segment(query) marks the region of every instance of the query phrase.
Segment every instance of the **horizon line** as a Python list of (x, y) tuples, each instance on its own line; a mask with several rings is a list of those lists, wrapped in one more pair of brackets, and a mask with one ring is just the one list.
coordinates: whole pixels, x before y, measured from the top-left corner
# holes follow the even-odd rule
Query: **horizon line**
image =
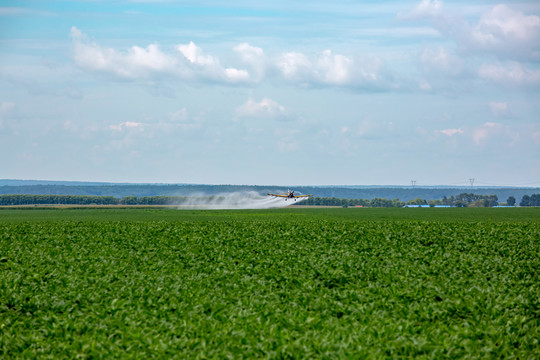
[[(33, 179), (0, 179), (0, 182), (39, 182), (62, 183), (81, 183), (101, 185), (110, 185), (114, 186), (125, 185), (151, 185), (155, 186), (164, 185), (201, 186), (246, 186), (269, 187), (393, 187), (408, 188), (412, 189), (417, 188), (435, 187), (458, 188), (489, 188), (498, 187), (521, 188), (540, 188), (540, 182), (515, 185), (501, 184), (492, 184), (480, 182), (478, 185), (456, 184), (416, 184), (414, 185), (408, 184), (322, 184), (317, 185), (311, 184), (304, 185), (298, 184), (290, 185), (268, 184), (244, 184), (222, 183), (204, 183), (160, 182), (131, 182), (109, 181), (96, 181), (74, 180), (55, 180)], [(1, 186), (10, 186), (8, 185), (0, 185)]]

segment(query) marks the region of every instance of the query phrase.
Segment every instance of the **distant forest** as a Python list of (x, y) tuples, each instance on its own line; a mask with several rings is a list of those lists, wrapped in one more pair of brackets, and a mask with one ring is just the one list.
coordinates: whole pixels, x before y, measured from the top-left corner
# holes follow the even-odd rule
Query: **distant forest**
[[(224, 185), (142, 184), (100, 184), (92, 185), (88, 183), (72, 185), (58, 184), (38, 184), (32, 183), (23, 185), (13, 181), (5, 181), (0, 181), (0, 195), (14, 194), (35, 195), (70, 195), (93, 196), (108, 196), (120, 199), (130, 196), (141, 197), (170, 196), (214, 196), (227, 193), (252, 191), (264, 195), (268, 193), (287, 192), (287, 187), (273, 186)], [(479, 195), (496, 195), (502, 202), (511, 196), (519, 203), (524, 195), (540, 193), (540, 188), (478, 187), (473, 188), (469, 187), (379, 187), (375, 186), (357, 187), (337, 187), (327, 186), (323, 187), (299, 186), (290, 189), (299, 194), (312, 194), (318, 198), (361, 199), (371, 200), (378, 199), (397, 199), (402, 202), (410, 201), (418, 198), (430, 201), (458, 196), (463, 193), (473, 193)]]
[[(181, 205), (189, 202), (192, 197), (176, 196), (149, 196), (145, 197), (127, 196), (119, 199), (112, 196), (63, 195), (44, 195), (10, 194), (8, 195), (0, 195), (0, 206), (39, 205)], [(491, 207), (499, 205), (497, 195), (481, 195), (470, 193), (463, 193), (458, 195), (459, 196), (427, 201), (419, 198), (405, 202), (396, 199), (392, 200), (383, 198), (363, 199), (352, 199), (329, 197), (312, 197), (302, 201), (291, 203), (291, 205), (301, 206), (312, 205), (316, 206), (367, 207), (403, 207), (407, 205), (414, 206), (441, 206), (464, 207)], [(540, 206), (540, 194), (533, 194), (529, 196), (524, 194), (519, 206)], [(220, 195), (216, 196), (207, 196), (199, 197), (209, 202), (220, 199)], [(504, 204), (512, 206), (517, 205), (514, 197), (509, 197)]]

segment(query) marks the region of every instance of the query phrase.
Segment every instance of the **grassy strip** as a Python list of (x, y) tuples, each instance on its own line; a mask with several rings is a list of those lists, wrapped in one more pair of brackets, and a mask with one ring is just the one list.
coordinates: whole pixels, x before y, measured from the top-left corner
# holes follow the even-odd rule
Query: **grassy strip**
[(44, 208), (0, 208), (0, 222), (15, 221), (41, 221), (46, 220), (99, 221), (122, 220), (139, 221), (202, 221), (247, 220), (251, 219), (273, 221), (288, 221), (308, 218), (331, 219), (346, 221), (384, 221), (407, 220), (458, 221), (470, 222), (483, 221), (540, 222), (540, 208), (529, 207), (517, 208), (347, 208), (312, 208), (292, 207), (281, 209), (255, 210), (198, 210), (186, 209), (182, 210), (159, 207), (144, 206), (140, 207), (125, 206), (123, 207), (82, 207), (74, 208), (66, 207)]

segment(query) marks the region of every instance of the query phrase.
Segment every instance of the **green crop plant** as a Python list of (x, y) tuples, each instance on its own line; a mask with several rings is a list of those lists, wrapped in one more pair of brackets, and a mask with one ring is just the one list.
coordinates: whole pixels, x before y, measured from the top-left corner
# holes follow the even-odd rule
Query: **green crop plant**
[(443, 215), (432, 209), (430, 213), (411, 213), (409, 209), (354, 209), (238, 211), (112, 210), (0, 210), (0, 358), (391, 358), (510, 358), (529, 359), (540, 358), (540, 259), (540, 228), (536, 210), (529, 209), (525, 216), (490, 217), (492, 209), (475, 209), (466, 216)]

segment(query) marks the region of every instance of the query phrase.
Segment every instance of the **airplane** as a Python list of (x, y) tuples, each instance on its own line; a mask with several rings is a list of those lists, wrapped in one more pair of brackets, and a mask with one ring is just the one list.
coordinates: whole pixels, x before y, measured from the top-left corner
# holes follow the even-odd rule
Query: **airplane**
[(314, 195), (295, 195), (294, 192), (289, 189), (287, 193), (277, 194), (268, 193), (267, 195), (270, 196), (286, 198), (285, 199), (286, 202), (288, 198), (291, 198), (295, 200), (298, 198), (310, 197)]

